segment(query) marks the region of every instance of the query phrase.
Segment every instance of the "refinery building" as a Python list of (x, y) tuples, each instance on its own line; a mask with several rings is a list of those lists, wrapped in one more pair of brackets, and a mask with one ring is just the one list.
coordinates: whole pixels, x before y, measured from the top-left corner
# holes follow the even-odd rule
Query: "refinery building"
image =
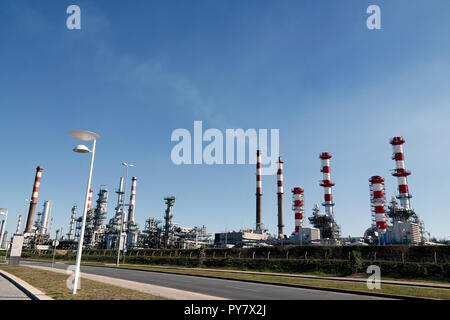
[[(137, 177), (132, 177), (129, 201), (126, 201), (126, 181), (120, 177), (113, 217), (108, 219), (109, 190), (102, 186), (96, 194), (95, 204), (93, 189), (89, 191), (84, 239), (83, 243), (86, 248), (108, 249), (128, 248), (133, 249), (156, 248), (173, 248), (188, 249), (204, 247), (242, 247), (313, 244), (318, 245), (375, 245), (406, 244), (415, 245), (426, 244), (424, 224), (411, 206), (411, 198), (407, 178), (412, 173), (406, 169), (403, 147), (405, 140), (401, 137), (395, 137), (390, 140), (393, 150), (393, 159), (396, 165), (391, 174), (397, 181), (397, 194), (387, 202), (385, 187), (386, 180), (380, 175), (374, 175), (369, 180), (368, 217), (371, 221), (371, 226), (365, 231), (363, 237), (351, 238), (341, 238), (341, 229), (335, 218), (333, 191), (335, 184), (331, 178), (331, 153), (323, 152), (319, 155), (322, 179), (319, 183), (323, 190), (322, 210), (319, 204), (312, 204), (312, 214), (306, 218), (304, 196), (308, 191), (299, 186), (291, 188), (294, 229), (286, 233), (283, 217), (284, 212), (283, 159), (278, 157), (277, 185), (272, 194), (277, 197), (277, 233), (273, 236), (264, 226), (262, 219), (263, 199), (262, 195), (261, 152), (257, 149), (256, 176), (256, 219), (254, 227), (241, 230), (216, 233), (213, 239), (204, 225), (189, 227), (179, 225), (173, 221), (175, 196), (164, 197), (165, 207), (162, 220), (148, 216), (142, 229), (136, 222), (135, 216)], [(27, 219), (23, 234), (25, 248), (46, 249), (51, 248), (52, 210), (52, 201), (48, 200), (43, 203), (42, 210), (35, 215), (43, 169), (39, 166), (36, 171)], [(77, 215), (77, 204), (71, 208), (67, 234), (60, 234), (59, 249), (76, 249), (81, 233), (82, 217)], [(5, 249), (7, 237), (2, 225), (0, 245)], [(20, 234), (21, 215), (16, 230), (16, 235)]]

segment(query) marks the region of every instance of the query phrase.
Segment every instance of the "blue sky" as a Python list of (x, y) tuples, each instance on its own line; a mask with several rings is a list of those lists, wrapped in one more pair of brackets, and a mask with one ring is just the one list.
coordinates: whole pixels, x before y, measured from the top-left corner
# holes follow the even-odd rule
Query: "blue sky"
[[(75, 129), (86, 129), (100, 133), (94, 169), (93, 188), (96, 192), (103, 183), (109, 190), (108, 219), (113, 216), (119, 177), (125, 174), (120, 162), (127, 161), (136, 165), (129, 173), (138, 177), (135, 217), (142, 228), (147, 217), (162, 218), (164, 209), (163, 197), (175, 194), (174, 221), (184, 226), (205, 225), (213, 232), (253, 226), (255, 217), (255, 165), (174, 165), (170, 159), (172, 131), (180, 127), (193, 131), (193, 120), (202, 120), (204, 129), (251, 128), (280, 129), (280, 152), (285, 162), (285, 231), (290, 235), (294, 225), (290, 189), (297, 186), (304, 187), (306, 216), (310, 216), (313, 205), (322, 201), (319, 152), (332, 152), (332, 178), (334, 182), (335, 217), (345, 235), (360, 236), (370, 224), (369, 188), (368, 180), (373, 174), (386, 177), (388, 196), (395, 195), (396, 183), (389, 170), (395, 167), (389, 138), (399, 135), (405, 137), (405, 162), (412, 174), (409, 179), (412, 205), (433, 236), (449, 237), (450, 219), (447, 200), (450, 193), (449, 170), (450, 69), (449, 2), (445, 0), (387, 1), (249, 1), (238, 0), (208, 1), (40, 1), (2, 0), (0, 4), (0, 93), (2, 154), (1, 159), (0, 207), (9, 207), (8, 232), (14, 231), (19, 213), (25, 216), (25, 198), (30, 198), (36, 165), (44, 168), (38, 202), (39, 211), (44, 200), (53, 200), (54, 229), (62, 226), (67, 233), (72, 204), (82, 207), (89, 162), (88, 157), (72, 153), (76, 141), (66, 133)], [(272, 233), (276, 233), (276, 176), (264, 176), (263, 181), (263, 222)], [(66, 8), (75, 2), (82, 10), (82, 29), (70, 31), (66, 28)], [(371, 4), (380, 5), (382, 14), (382, 30), (367, 30), (365, 9)]]

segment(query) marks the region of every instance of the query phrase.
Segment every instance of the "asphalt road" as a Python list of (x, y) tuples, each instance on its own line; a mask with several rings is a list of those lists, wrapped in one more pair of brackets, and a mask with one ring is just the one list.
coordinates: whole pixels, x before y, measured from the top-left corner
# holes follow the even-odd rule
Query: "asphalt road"
[[(122, 279), (161, 286), (236, 300), (381, 300), (386, 298), (360, 295), (309, 289), (287, 287), (275, 285), (251, 283), (237, 280), (227, 280), (198, 277), (186, 275), (179, 275), (145, 271), (109, 268), (105, 267), (81, 266), (81, 271), (87, 273)], [(21, 265), (37, 265), (50, 267), (51, 263), (31, 261), (21, 261)], [(59, 263), (54, 266), (59, 269), (67, 269), (69, 264), (64, 265)]]

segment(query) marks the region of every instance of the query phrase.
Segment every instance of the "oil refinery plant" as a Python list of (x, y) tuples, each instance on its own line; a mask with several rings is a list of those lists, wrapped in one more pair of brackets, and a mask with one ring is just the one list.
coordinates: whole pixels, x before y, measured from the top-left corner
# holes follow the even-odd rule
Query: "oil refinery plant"
[[(341, 229), (336, 220), (332, 191), (335, 184), (331, 178), (331, 154), (324, 151), (320, 155), (322, 179), (319, 184), (323, 189), (322, 211), (319, 204), (313, 204), (312, 214), (306, 220), (304, 197), (306, 190), (299, 186), (292, 187), (292, 210), (294, 218), (294, 229), (291, 234), (286, 234), (283, 222), (283, 203), (284, 199), (283, 178), (283, 160), (279, 156), (278, 164), (276, 194), (277, 198), (277, 234), (273, 235), (265, 228), (262, 219), (262, 193), (261, 152), (257, 149), (256, 176), (256, 221), (254, 228), (216, 233), (214, 238), (207, 231), (205, 226), (183, 227), (173, 222), (175, 196), (164, 197), (165, 208), (162, 220), (148, 216), (142, 229), (136, 222), (135, 215), (137, 177), (131, 178), (131, 193), (127, 204), (125, 197), (124, 179), (120, 177), (116, 203), (113, 216), (107, 221), (107, 211), (110, 193), (103, 185), (97, 192), (95, 204), (93, 206), (93, 189), (89, 192), (83, 245), (87, 248), (109, 249), (128, 248), (133, 249), (156, 248), (173, 248), (188, 249), (204, 247), (240, 247), (271, 246), (292, 244), (341, 245), (378, 245), (401, 244), (421, 245), (426, 244), (424, 225), (411, 206), (411, 196), (408, 186), (407, 178), (411, 173), (406, 170), (404, 158), (403, 145), (406, 141), (401, 137), (394, 137), (389, 141), (393, 148), (393, 159), (396, 165), (391, 175), (397, 179), (397, 194), (387, 203), (385, 186), (386, 180), (381, 175), (374, 175), (369, 179), (370, 209), (371, 226), (365, 231), (363, 237), (351, 240), (340, 237)], [(24, 233), (24, 248), (47, 249), (51, 246), (51, 217), (52, 201), (48, 200), (43, 203), (43, 209), (35, 215), (43, 168), (37, 167)], [(60, 239), (58, 247), (62, 249), (76, 249), (81, 232), (82, 217), (77, 215), (78, 205), (71, 207), (68, 232)], [(16, 230), (16, 235), (20, 233), (21, 215)], [(1, 234), (5, 243), (6, 233)]]

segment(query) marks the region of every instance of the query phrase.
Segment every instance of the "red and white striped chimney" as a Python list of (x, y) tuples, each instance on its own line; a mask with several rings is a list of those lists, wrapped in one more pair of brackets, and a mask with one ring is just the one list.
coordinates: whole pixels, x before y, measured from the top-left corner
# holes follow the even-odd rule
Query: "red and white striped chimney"
[(398, 182), (398, 190), (399, 194), (397, 197), (400, 201), (400, 206), (409, 211), (410, 207), (410, 198), (412, 197), (409, 193), (408, 187), (407, 178), (411, 173), (406, 170), (405, 166), (403, 149), (403, 145), (406, 141), (401, 137), (395, 137), (391, 139), (390, 143), (393, 147), (393, 159), (396, 163), (396, 167), (392, 175), (397, 178)]
[(93, 190), (91, 189), (90, 188), (89, 193), (87, 207), (88, 212), (91, 209), (92, 201)]
[(135, 199), (136, 197), (136, 190), (137, 178), (133, 176), (132, 181), (131, 192), (130, 199), (130, 203), (128, 215), (128, 221), (129, 223), (133, 223), (135, 222), (134, 217)]
[(384, 239), (383, 233), (384, 235), (386, 232), (386, 223), (385, 204), (386, 204), (384, 179), (379, 176), (372, 176), (369, 180), (371, 184), (371, 197), (372, 211), (374, 215), (375, 219), (376, 227), (381, 237), (379, 237)]
[(16, 230), (16, 234), (19, 234), (21, 225), (22, 215), (19, 215), (18, 223), (17, 226)]
[(262, 179), (261, 158), (261, 154), (260, 150), (257, 150), (257, 154), (256, 173), (256, 230), (260, 231), (261, 229), (262, 231), (261, 214), (261, 207), (262, 185)]
[(331, 182), (331, 177), (330, 164), (331, 154), (327, 152), (323, 152), (320, 156), (322, 168), (321, 171), (323, 174), (323, 179), (320, 185), (324, 188), (324, 201), (322, 204), (325, 208), (325, 213), (329, 216), (333, 216), (333, 208), (334, 204), (332, 200), (332, 188), (335, 184)]
[(279, 157), (278, 161), (277, 182), (277, 188), (278, 210), (278, 236), (279, 238), (283, 237), (284, 233), (283, 216), (283, 193), (284, 195), (283, 188), (283, 162), (281, 157)]
[(37, 202), (39, 190), (40, 183), (43, 169), (39, 166), (38, 166), (36, 170), (35, 181), (34, 180), (33, 190), (31, 198), (29, 210), (27, 219), (26, 228), (24, 233), (29, 233), (32, 231), (32, 227), (34, 219), (35, 210)]
[(303, 227), (303, 223), (304, 203), (304, 191), (303, 189), (299, 187), (295, 187), (292, 191), (293, 195), (293, 205), (292, 210), (294, 211), (295, 217), (295, 234), (299, 235), (300, 228)]

